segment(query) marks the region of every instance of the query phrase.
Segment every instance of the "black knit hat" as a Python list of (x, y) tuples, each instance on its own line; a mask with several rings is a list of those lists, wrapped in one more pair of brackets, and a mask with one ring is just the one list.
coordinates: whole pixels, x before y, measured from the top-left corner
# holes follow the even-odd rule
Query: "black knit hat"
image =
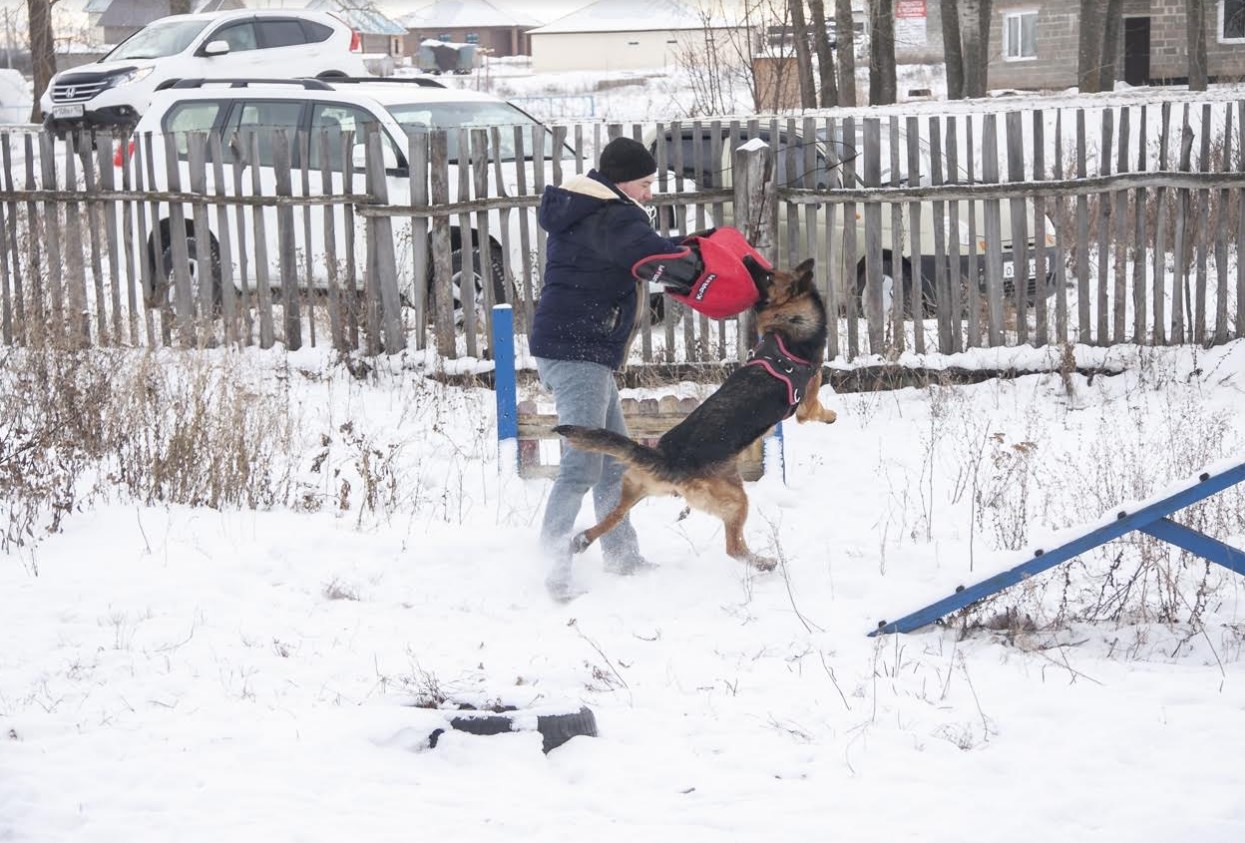
[(616, 184), (641, 179), (656, 172), (657, 166), (655, 159), (641, 143), (626, 137), (618, 137), (608, 143), (601, 153), (598, 170), (600, 174)]

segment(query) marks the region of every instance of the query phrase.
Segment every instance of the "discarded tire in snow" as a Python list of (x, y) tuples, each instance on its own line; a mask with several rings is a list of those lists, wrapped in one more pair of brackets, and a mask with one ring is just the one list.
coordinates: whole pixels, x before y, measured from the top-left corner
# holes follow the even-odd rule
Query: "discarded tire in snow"
[[(586, 707), (582, 707), (576, 713), (536, 715), (535, 729), (543, 736), (542, 751), (546, 754), (576, 736), (597, 737), (597, 729), (594, 714)], [(492, 735), (531, 730), (531, 715), (511, 706), (501, 711), (475, 712), (465, 711), (449, 721), (450, 728), (475, 735)], [(437, 729), (429, 736), (428, 745), (434, 749), (444, 729)]]

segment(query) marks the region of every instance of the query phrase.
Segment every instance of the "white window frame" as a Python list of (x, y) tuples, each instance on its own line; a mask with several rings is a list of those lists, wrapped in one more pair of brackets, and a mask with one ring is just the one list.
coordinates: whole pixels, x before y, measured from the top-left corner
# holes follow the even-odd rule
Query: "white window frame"
[[(1037, 57), (1037, 43), (1036, 30), (1038, 22), (1039, 9), (1025, 9), (1006, 12), (1003, 16), (1003, 31), (1002, 35), (1003, 49), (1003, 60), (1009, 62), (1035, 61)], [(1031, 56), (1021, 55), (1014, 55), (1010, 52), (1013, 45), (1009, 44), (1010, 22), (1014, 19), (1021, 19), (1029, 16), (1033, 17), (1035, 53)], [(1021, 45), (1014, 45), (1018, 51)], [(1021, 26), (1023, 30), (1023, 22)]]
[(1216, 31), (1216, 37), (1217, 43), (1226, 44), (1240, 44), (1245, 43), (1245, 37), (1236, 37), (1230, 38), (1224, 36), (1224, 29), (1226, 21), (1226, 0), (1218, 0), (1218, 23)]

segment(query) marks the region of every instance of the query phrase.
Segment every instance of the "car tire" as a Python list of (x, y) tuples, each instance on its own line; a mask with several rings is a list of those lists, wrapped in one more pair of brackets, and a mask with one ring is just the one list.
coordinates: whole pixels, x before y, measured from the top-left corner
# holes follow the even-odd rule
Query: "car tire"
[[(212, 316), (219, 315), (223, 299), (221, 264), (218, 240), (209, 235), (208, 263), (207, 268), (211, 286)], [(191, 278), (191, 286), (192, 300), (197, 303), (202, 300), (201, 286), (204, 281), (204, 264), (198, 253), (200, 248), (197, 238), (192, 234), (186, 236), (186, 246)], [(173, 304), (173, 271), (174, 261), (172, 243), (165, 244), (161, 254), (161, 259), (165, 278), (169, 279), (167, 298), (169, 305)], [(157, 301), (154, 306), (160, 306), (162, 302)]]
[[(581, 707), (577, 712), (562, 714), (538, 715), (536, 727), (542, 737), (542, 752), (546, 754), (577, 736), (597, 737), (598, 733), (594, 713), (586, 707)], [(452, 729), (474, 735), (487, 736), (521, 731), (515, 725), (515, 715), (520, 713), (515, 708), (498, 713), (454, 717), (449, 723)], [(443, 730), (437, 729), (428, 737), (428, 746), (434, 749)]]
[[(464, 269), (473, 276), (475, 294), (474, 299), (477, 312), (482, 313), (485, 303), (483, 279), (475, 268), (481, 266), (480, 259), (482, 254), (480, 246), (476, 246), (468, 257), (460, 246), (451, 253), (451, 278), (455, 324), (462, 325), (464, 320), (464, 311), (461, 292)], [(493, 304), (507, 303), (504, 256), (500, 247), (493, 245), (489, 251), (489, 261), (491, 265), (493, 278)], [(436, 287), (429, 292), (429, 313), (435, 312), (436, 297)]]
[(664, 321), (666, 310), (665, 294), (655, 293), (648, 294), (648, 317), (650, 326), (656, 327), (662, 325)]

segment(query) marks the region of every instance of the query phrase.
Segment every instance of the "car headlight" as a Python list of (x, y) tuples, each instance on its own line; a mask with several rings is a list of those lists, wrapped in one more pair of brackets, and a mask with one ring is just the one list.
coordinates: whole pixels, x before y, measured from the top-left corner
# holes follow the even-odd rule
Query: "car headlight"
[(142, 68), (137, 68), (117, 74), (109, 79), (109, 87), (115, 87), (134, 83), (150, 75), (155, 70), (154, 66)]

